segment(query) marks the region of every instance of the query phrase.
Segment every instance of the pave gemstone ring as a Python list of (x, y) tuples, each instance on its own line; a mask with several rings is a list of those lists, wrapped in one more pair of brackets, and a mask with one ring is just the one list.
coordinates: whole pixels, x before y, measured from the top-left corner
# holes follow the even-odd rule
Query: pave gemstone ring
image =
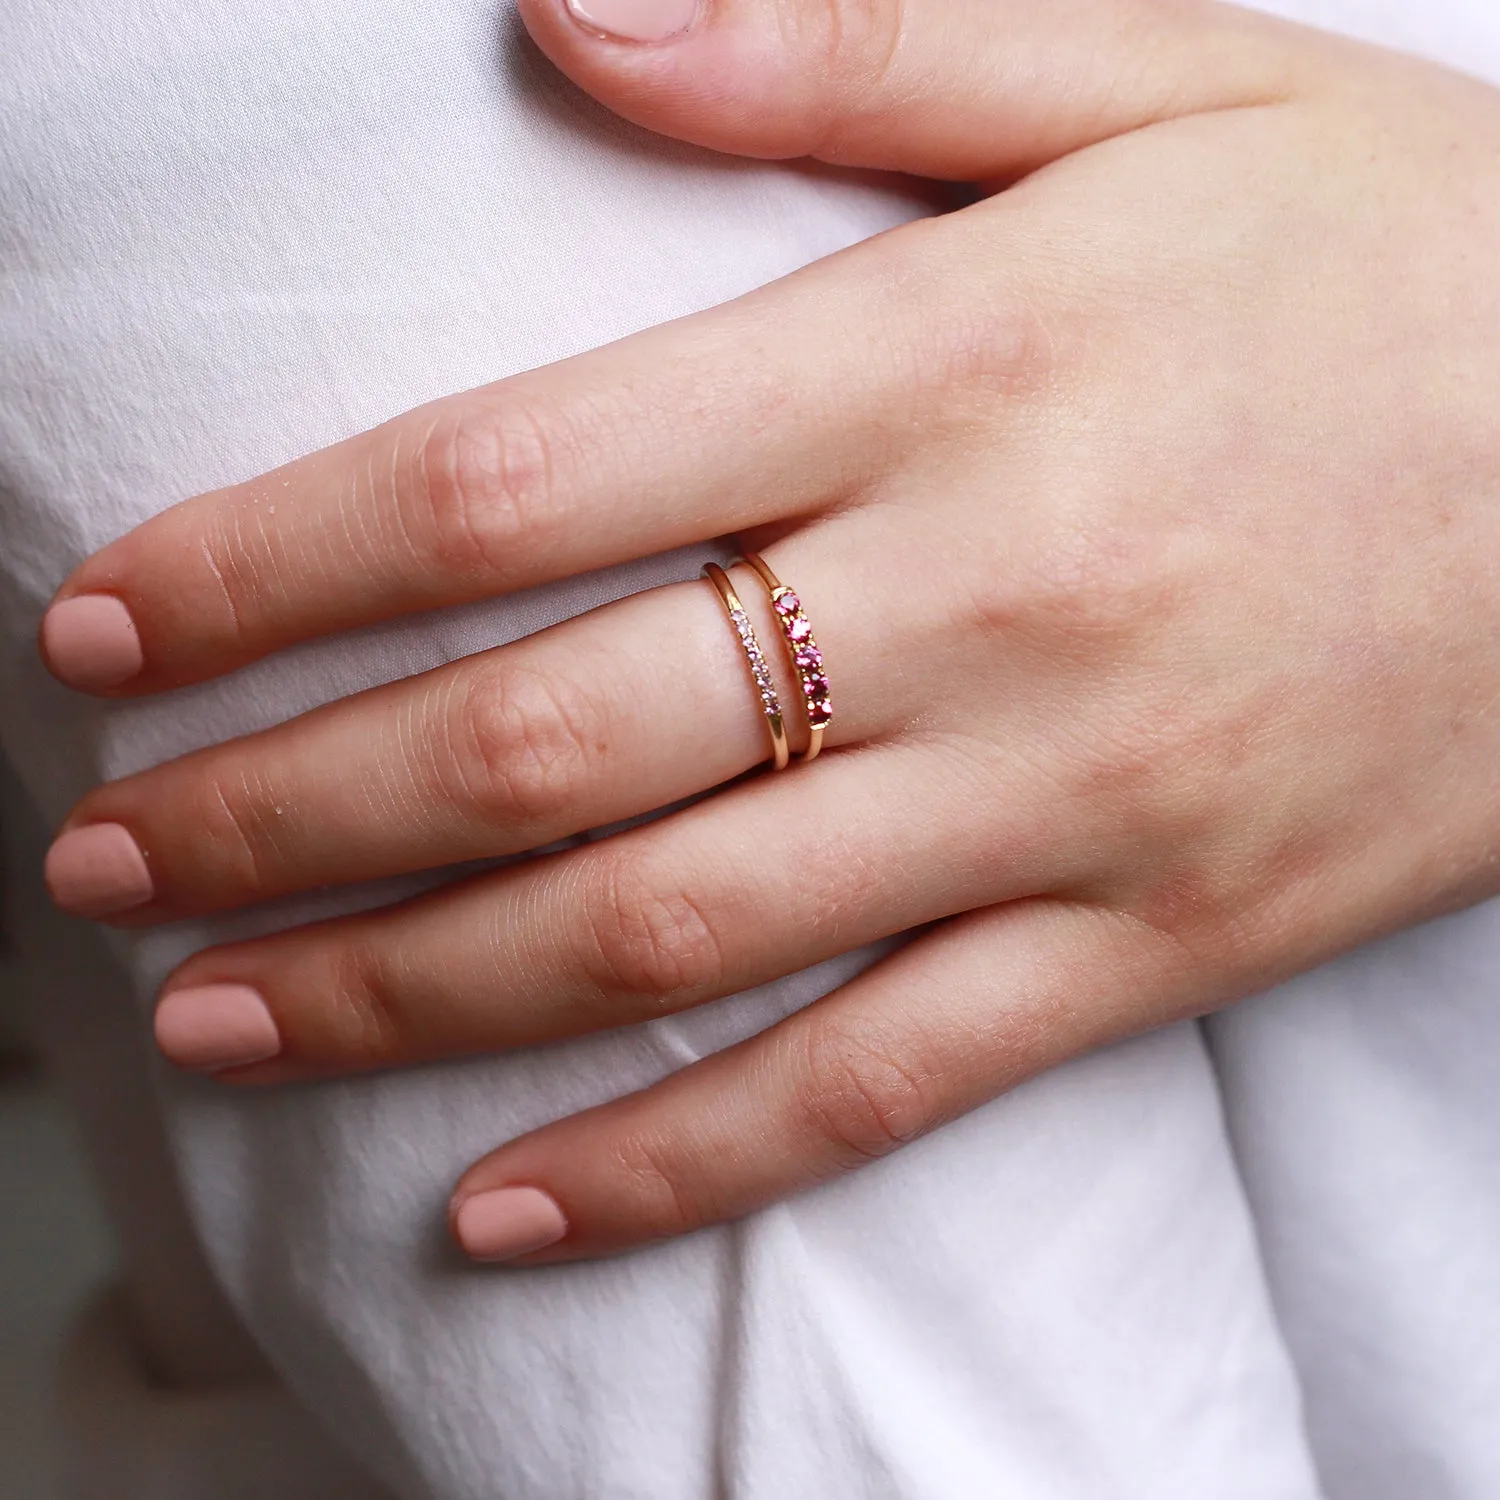
[(809, 729), (809, 743), (800, 759), (811, 762), (820, 753), (825, 730), (833, 718), (829, 683), (824, 671), (823, 658), (800, 600), (794, 591), (782, 583), (758, 553), (747, 552), (739, 560), (754, 570), (768, 591), (792, 667), (800, 686)]
[(710, 563), (703, 568), (703, 575), (712, 583), (722, 602), (738, 637), (757, 690), (771, 740), (775, 769), (779, 771), (787, 767), (790, 757), (789, 748), (779, 699), (771, 672), (753, 627), (727, 573), (718, 564)]

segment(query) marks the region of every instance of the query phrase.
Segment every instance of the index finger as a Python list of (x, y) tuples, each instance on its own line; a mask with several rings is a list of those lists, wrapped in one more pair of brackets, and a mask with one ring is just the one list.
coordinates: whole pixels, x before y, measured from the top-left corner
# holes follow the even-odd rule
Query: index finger
[(298, 641), (417, 611), (490, 597), (798, 514), (857, 483), (882, 447), (885, 383), (871, 377), (875, 345), (892, 343), (892, 317), (870, 316), (871, 284), (885, 258), (866, 244), (741, 299), (571, 359), (432, 403), (258, 478), (181, 502), (91, 557), (65, 583), (42, 624), (42, 653), (55, 676), (81, 690), (124, 696), (153, 692), (219, 675)]

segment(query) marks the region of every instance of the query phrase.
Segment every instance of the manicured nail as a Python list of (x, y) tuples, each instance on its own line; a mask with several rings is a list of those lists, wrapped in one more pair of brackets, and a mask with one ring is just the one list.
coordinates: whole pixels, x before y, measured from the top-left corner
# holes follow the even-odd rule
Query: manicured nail
[(41, 636), (44, 655), (51, 671), (69, 687), (93, 693), (108, 690), (128, 682), (141, 671), (144, 659), (139, 635), (127, 607), (118, 599), (108, 595), (86, 594), (55, 604), (44, 617)]
[(62, 834), (52, 845), (44, 861), (44, 879), (55, 904), (74, 915), (98, 919), (137, 907), (153, 898), (153, 882), (143, 854), (128, 831), (121, 824), (105, 823), (74, 828)]
[(641, 42), (663, 41), (685, 31), (692, 25), (698, 11), (698, 0), (567, 0), (567, 6), (574, 19), (584, 27), (617, 39)]
[(195, 1071), (212, 1072), (271, 1059), (281, 1052), (281, 1039), (275, 1022), (263, 998), (252, 988), (238, 984), (216, 984), (172, 991), (160, 1000), (155, 1017), (155, 1037), (162, 1052), (180, 1067)]
[(476, 1193), (458, 1205), (453, 1220), (455, 1233), (464, 1251), (475, 1260), (494, 1262), (510, 1260), (556, 1243), (567, 1233), (568, 1225), (560, 1207), (549, 1195), (534, 1187), (511, 1187)]

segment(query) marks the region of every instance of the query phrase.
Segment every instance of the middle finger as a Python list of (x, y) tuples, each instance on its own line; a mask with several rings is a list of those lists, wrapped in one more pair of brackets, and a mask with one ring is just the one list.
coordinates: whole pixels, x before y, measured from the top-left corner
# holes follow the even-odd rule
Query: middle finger
[[(701, 580), (636, 595), (523, 640), (330, 705), (264, 732), (204, 750), (97, 790), (79, 804), (48, 858), (48, 881), (60, 904), (79, 914), (142, 924), (234, 907), (320, 886), (373, 879), (475, 859), (513, 854), (669, 805), (734, 777), (767, 758), (767, 730), (739, 643), (711, 587)], [(801, 577), (810, 574), (809, 608), (840, 697), (829, 745), (880, 735), (901, 706), (878, 686), (891, 620), (869, 608), (870, 593), (847, 567), (824, 574), (799, 546)], [(799, 704), (765, 594), (744, 569), (736, 576), (766, 658), (776, 673), (790, 732), (797, 733)]]

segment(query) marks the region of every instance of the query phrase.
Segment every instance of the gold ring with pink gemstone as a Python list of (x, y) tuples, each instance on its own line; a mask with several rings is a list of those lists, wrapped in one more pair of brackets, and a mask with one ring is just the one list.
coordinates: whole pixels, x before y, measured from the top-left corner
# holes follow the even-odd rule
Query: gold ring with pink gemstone
[(781, 581), (757, 553), (746, 551), (740, 560), (754, 571), (769, 593), (772, 609), (782, 636), (793, 672), (799, 684), (809, 735), (808, 745), (800, 757), (805, 762), (814, 760), (821, 750), (825, 732), (833, 717), (830, 689), (821, 653), (799, 596)]

